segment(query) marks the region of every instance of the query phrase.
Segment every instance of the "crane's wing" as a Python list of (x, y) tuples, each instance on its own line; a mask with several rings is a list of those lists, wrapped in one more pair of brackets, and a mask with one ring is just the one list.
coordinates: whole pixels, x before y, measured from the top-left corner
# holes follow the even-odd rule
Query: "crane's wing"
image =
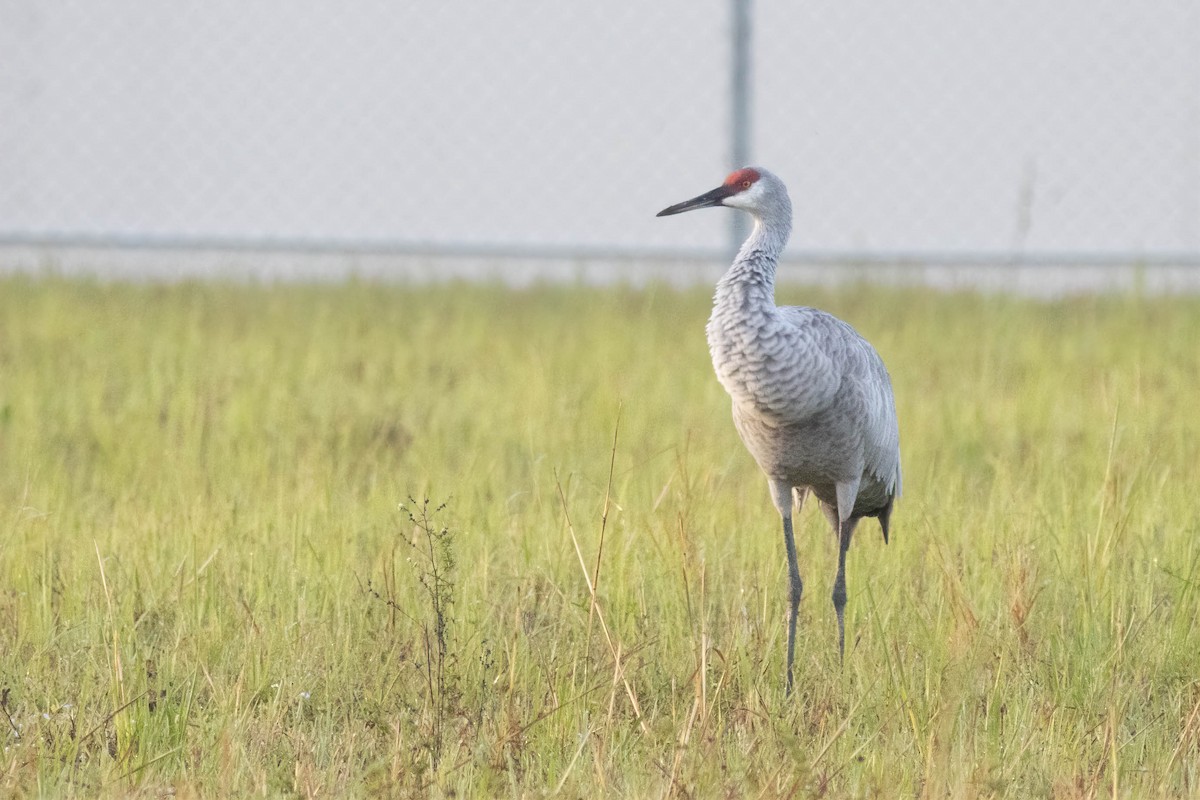
[(898, 424), (890, 377), (881, 358), (873, 347), (847, 323), (823, 311), (805, 307), (781, 307), (779, 311), (784, 320), (806, 331), (811, 341), (826, 353), (830, 360), (840, 367), (842, 391), (838, 394), (853, 404), (846, 412), (852, 414), (862, 435), (864, 467), (894, 497), (901, 493), (901, 475)]

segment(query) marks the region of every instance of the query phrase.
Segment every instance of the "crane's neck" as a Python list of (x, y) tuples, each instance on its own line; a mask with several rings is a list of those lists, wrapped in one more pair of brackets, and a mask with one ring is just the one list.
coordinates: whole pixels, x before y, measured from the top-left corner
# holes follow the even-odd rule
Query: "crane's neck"
[(787, 243), (791, 230), (791, 206), (776, 214), (756, 216), (753, 230), (740, 249), (732, 264), (718, 283), (714, 300), (716, 309), (744, 313), (762, 312), (768, 306), (773, 310), (776, 269), (779, 256)]

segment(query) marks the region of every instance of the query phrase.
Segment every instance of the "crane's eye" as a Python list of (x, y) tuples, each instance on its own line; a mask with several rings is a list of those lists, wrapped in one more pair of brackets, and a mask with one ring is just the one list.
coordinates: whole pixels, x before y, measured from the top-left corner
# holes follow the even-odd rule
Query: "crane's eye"
[(743, 190), (751, 188), (752, 182), (748, 180), (744, 180), (741, 185)]

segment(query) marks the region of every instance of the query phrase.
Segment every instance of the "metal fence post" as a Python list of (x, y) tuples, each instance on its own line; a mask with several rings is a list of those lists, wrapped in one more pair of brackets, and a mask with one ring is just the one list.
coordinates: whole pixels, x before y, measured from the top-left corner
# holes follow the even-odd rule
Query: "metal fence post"
[[(751, 0), (731, 0), (732, 7), (731, 44), (730, 147), (731, 169), (736, 169), (747, 165), (750, 159), (751, 111), (750, 59), (751, 33)], [(748, 234), (748, 220), (745, 214), (731, 214), (730, 240), (729, 245), (731, 251), (735, 254)]]

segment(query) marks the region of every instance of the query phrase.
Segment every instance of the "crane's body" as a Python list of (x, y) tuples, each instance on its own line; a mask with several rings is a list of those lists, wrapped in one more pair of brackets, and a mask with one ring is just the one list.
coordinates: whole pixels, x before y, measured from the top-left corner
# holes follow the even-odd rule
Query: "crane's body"
[(853, 516), (880, 516), (886, 538), (886, 515), (900, 487), (898, 431), (889, 377), (878, 354), (850, 325), (821, 310), (799, 307), (746, 307), (742, 302), (730, 303), (719, 286), (714, 309), (707, 329), (714, 370), (732, 400), (734, 423), (742, 440), (769, 480), (809, 489), (823, 505), (837, 507), (836, 484), (860, 479)]
[(734, 424), (742, 440), (767, 477), (773, 500), (783, 520), (789, 572), (790, 604), (786, 686), (791, 689), (796, 617), (802, 590), (791, 519), (810, 492), (816, 496), (839, 541), (839, 568), (832, 595), (839, 626), (839, 653), (844, 653), (845, 555), (859, 518), (878, 517), (886, 543), (891, 507), (901, 488), (898, 426), (890, 378), (878, 353), (850, 325), (818, 309), (776, 306), (774, 296), (776, 264), (791, 232), (791, 206), (783, 182), (762, 168), (745, 168), (730, 175), (720, 188), (660, 212), (660, 216), (717, 205), (740, 208), (754, 215), (755, 227), (717, 287), (707, 333), (715, 374), (732, 399)]

